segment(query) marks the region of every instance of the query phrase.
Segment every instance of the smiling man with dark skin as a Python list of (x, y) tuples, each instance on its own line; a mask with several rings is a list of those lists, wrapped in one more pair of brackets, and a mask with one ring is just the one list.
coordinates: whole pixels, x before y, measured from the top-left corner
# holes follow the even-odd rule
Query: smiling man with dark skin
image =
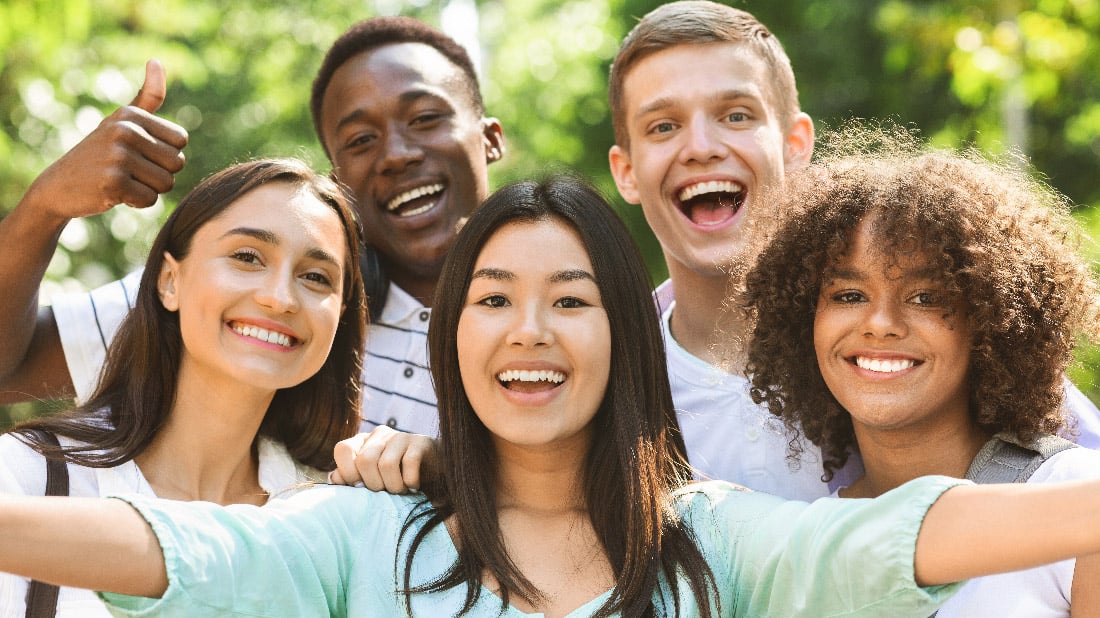
[[(489, 193), (487, 165), (503, 156), (504, 140), (500, 122), (485, 115), (475, 70), (465, 50), (446, 35), (413, 18), (372, 18), (354, 25), (332, 45), (316, 77), (311, 102), (314, 125), (333, 166), (333, 176), (348, 188), (382, 269), (365, 273), (379, 292), (371, 298), (372, 318), (364, 358), (364, 430), (380, 425), (432, 435), (436, 432), (435, 399), (428, 376), (425, 339), (430, 314), (429, 303), (444, 259), (460, 223)], [(22, 256), (0, 265), (0, 322), (7, 325), (0, 334), (0, 395), (7, 402), (43, 397), (88, 396), (98, 374), (108, 342), (134, 296), (137, 279), (133, 275), (87, 294), (66, 298), (35, 313), (37, 288), (64, 224), (71, 218), (102, 212), (119, 202), (146, 207), (172, 186), (172, 175), (182, 169), (186, 130), (154, 115), (164, 97), (163, 69), (149, 77), (136, 102), (118, 111), (39, 177), (12, 214), (0, 222), (0, 239), (9, 254)], [(128, 179), (128, 184), (99, 182), (99, 177)], [(102, 152), (120, 152), (109, 159)], [(71, 180), (78, 171), (81, 184)]]

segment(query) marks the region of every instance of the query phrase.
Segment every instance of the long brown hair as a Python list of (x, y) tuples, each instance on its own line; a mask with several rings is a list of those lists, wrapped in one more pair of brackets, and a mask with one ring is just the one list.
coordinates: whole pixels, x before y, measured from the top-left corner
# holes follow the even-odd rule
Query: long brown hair
[[(687, 529), (671, 507), (671, 491), (685, 483), (690, 476), (671, 397), (662, 339), (646, 270), (627, 229), (605, 200), (585, 182), (561, 175), (541, 182), (523, 182), (506, 187), (493, 194), (465, 225), (447, 259), (435, 295), (428, 339), (432, 374), (438, 395), (443, 467), (442, 482), (427, 491), (434, 503), (411, 514), (402, 534), (420, 520), (426, 523), (414, 534), (403, 572), (407, 608), (412, 594), (466, 586), (467, 594), (461, 613), (473, 608), (481, 593), (482, 574), (487, 571), (500, 583), (503, 605), (513, 593), (532, 602), (542, 594), (512, 563), (501, 539), (496, 504), (495, 450), (489, 432), (474, 413), (461, 380), (455, 334), (477, 256), (494, 233), (507, 223), (557, 219), (576, 229), (590, 257), (611, 330), (611, 366), (607, 392), (593, 420), (593, 443), (586, 460), (582, 482), (588, 514), (616, 575), (615, 592), (594, 615), (603, 617), (619, 611), (626, 616), (653, 615), (653, 593), (662, 572), (670, 581), (685, 575), (700, 607), (707, 608), (713, 577)], [(461, 539), (458, 560), (444, 573), (430, 582), (410, 582), (413, 554), (429, 531), (455, 514)]]
[[(336, 442), (355, 434), (359, 420), (361, 353), (365, 328), (365, 299), (358, 264), (359, 229), (342, 191), (331, 181), (294, 159), (264, 159), (233, 165), (207, 178), (184, 198), (162, 227), (150, 250), (135, 303), (110, 346), (98, 386), (87, 402), (69, 411), (24, 422), (10, 431), (44, 456), (90, 467), (112, 467), (133, 459), (147, 447), (165, 421), (175, 399), (182, 347), (178, 313), (167, 311), (159, 301), (157, 282), (166, 251), (178, 260), (187, 256), (194, 233), (249, 191), (270, 183), (287, 183), (307, 190), (337, 213), (343, 223), (347, 251), (343, 300), (345, 305), (328, 359), (317, 373), (298, 386), (277, 390), (260, 428), (260, 433), (282, 443), (297, 461), (322, 469), (334, 467), (332, 450)], [(41, 429), (85, 444), (60, 448), (41, 441), (36, 433)]]

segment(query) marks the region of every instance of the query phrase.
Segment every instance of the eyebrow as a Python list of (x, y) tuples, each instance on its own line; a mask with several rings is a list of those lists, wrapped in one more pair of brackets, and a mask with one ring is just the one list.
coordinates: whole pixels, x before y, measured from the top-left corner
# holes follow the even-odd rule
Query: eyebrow
[[(410, 105), (424, 98), (432, 98), (441, 101), (445, 100), (433, 91), (422, 89), (406, 91), (398, 96), (398, 100), (402, 108)], [(338, 131), (348, 124), (357, 121), (363, 120), (367, 114), (366, 110), (362, 108), (358, 108), (339, 119), (336, 125), (336, 130)]]
[[(269, 230), (245, 227), (237, 227), (226, 232), (222, 237), (223, 239), (232, 236), (244, 236), (256, 239), (267, 244), (276, 245), (280, 244), (279, 237), (274, 233)], [(309, 258), (330, 263), (339, 267), (340, 263), (331, 253), (316, 247), (308, 249), (305, 255)]]
[[(550, 283), (557, 283), (581, 280), (587, 280), (595, 282), (594, 276), (589, 272), (583, 269), (567, 269), (553, 272), (547, 279)], [(480, 268), (471, 275), (471, 280), (482, 278), (490, 279), (500, 281), (511, 281), (517, 278), (513, 272), (498, 268)]]
[[(730, 89), (714, 93), (707, 98), (714, 101), (728, 101), (745, 98), (758, 101), (761, 98), (759, 93), (743, 89)], [(640, 117), (653, 112), (660, 111), (677, 106), (676, 100), (671, 97), (661, 97), (653, 100), (646, 103), (639, 108), (635, 115), (636, 118)]]

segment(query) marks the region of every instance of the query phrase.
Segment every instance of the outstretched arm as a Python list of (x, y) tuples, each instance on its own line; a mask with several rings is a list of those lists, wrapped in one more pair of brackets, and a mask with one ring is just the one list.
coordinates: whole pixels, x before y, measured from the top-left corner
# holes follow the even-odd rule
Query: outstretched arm
[(3, 549), (0, 553), (0, 570), (56, 584), (155, 598), (163, 594), (168, 584), (164, 558), (153, 531), (141, 516), (128, 504), (119, 500), (67, 498), (15, 497), (0, 495), (0, 536), (3, 540)]
[(917, 539), (914, 567), (916, 582), (923, 586), (936, 585), (986, 575), (1027, 568), (1100, 551), (1100, 481), (1081, 481), (1072, 483), (957, 486), (944, 493), (927, 512)]
[(0, 261), (0, 329), (0, 390), (8, 401), (40, 396), (54, 396), (72, 389), (51, 311), (38, 309), (38, 289), (63, 229), (70, 219), (101, 213), (122, 202), (138, 208), (153, 205), (158, 195), (172, 189), (175, 175), (186, 163), (182, 151), (188, 140), (184, 128), (154, 115), (164, 100), (166, 89), (164, 69), (157, 60), (147, 63), (145, 83), (131, 104), (113, 112), (91, 133), (38, 176), (14, 210), (0, 222), (0, 246), (4, 247), (5, 259)]

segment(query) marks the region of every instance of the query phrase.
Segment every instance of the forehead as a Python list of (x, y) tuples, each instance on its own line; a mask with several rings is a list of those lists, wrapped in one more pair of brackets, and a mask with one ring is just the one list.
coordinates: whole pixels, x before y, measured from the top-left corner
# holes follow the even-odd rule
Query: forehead
[(322, 116), (330, 121), (329, 114), (353, 106), (362, 105), (364, 101), (378, 101), (397, 98), (411, 91), (424, 91), (452, 100), (455, 104), (472, 110), (473, 105), (469, 98), (467, 76), (458, 66), (436, 49), (424, 43), (406, 42), (385, 45), (362, 52), (348, 59), (333, 74), (322, 100)]
[(839, 257), (837, 266), (842, 269), (855, 269), (871, 274), (886, 274), (893, 278), (901, 275), (928, 278), (936, 278), (942, 276), (935, 264), (931, 249), (923, 245), (918, 236), (907, 234), (901, 237), (892, 237), (887, 234), (903, 230), (891, 229), (889, 233), (881, 220), (877, 218), (863, 218), (856, 228), (849, 233), (847, 250)]
[(238, 228), (262, 229), (273, 232), (275, 236), (289, 244), (295, 243), (323, 249), (340, 260), (345, 259), (346, 251), (343, 224), (333, 208), (319, 199), (306, 188), (283, 182), (273, 182), (253, 189), (232, 202), (225, 210), (202, 226), (196, 233), (196, 245), (214, 242), (229, 231)]
[(570, 225), (554, 217), (535, 221), (510, 222), (500, 227), (492, 234), (482, 247), (475, 264), (475, 269), (489, 267), (512, 271), (517, 273), (524, 272), (538, 273), (572, 269), (582, 269), (592, 272), (591, 261), (579, 233)]
[(773, 110), (777, 104), (772, 77), (767, 64), (748, 44), (736, 42), (717, 42), (713, 43), (675, 45), (644, 56), (628, 69), (623, 78), (624, 111), (628, 120), (642, 107), (656, 99), (669, 98), (686, 101), (707, 99), (720, 92), (732, 89), (755, 95)]

